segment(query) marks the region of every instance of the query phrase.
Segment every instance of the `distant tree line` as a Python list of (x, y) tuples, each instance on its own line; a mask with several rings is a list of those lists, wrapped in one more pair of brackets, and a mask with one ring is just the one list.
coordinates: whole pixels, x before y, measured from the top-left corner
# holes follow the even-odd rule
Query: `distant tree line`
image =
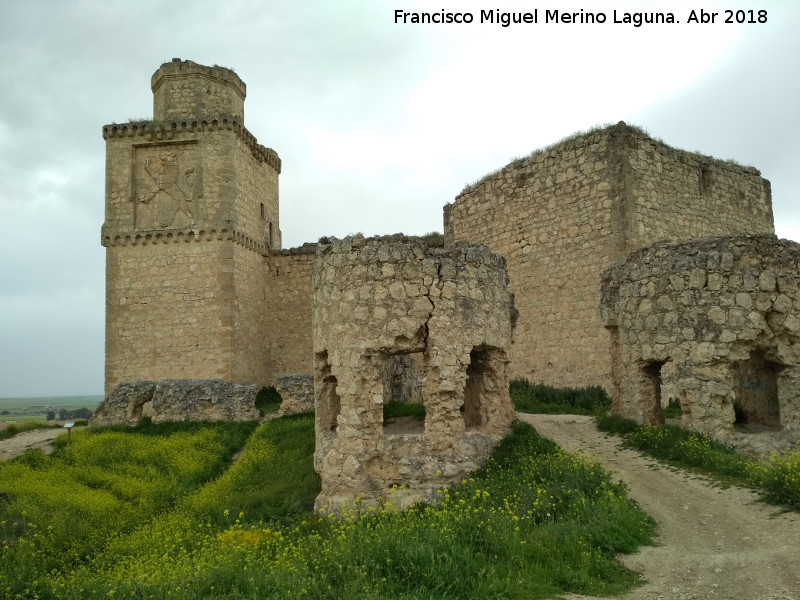
[(74, 410), (60, 409), (57, 414), (54, 410), (47, 411), (46, 416), (47, 421), (53, 421), (57, 419), (61, 421), (83, 419), (89, 419), (93, 416), (93, 411), (87, 408), (83, 407)]

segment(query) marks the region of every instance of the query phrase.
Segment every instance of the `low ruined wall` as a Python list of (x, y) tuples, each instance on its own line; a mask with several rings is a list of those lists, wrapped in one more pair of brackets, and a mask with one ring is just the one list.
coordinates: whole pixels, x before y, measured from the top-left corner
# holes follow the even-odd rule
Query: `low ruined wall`
[(259, 420), (259, 413), (255, 406), (255, 399), (258, 389), (258, 385), (240, 385), (217, 379), (179, 379), (156, 382), (142, 381), (119, 384), (97, 408), (91, 420), (93, 426), (113, 425), (118, 424), (135, 425), (144, 417), (150, 417), (154, 423), (189, 421), (238, 421)]
[(634, 253), (609, 267), (602, 275), (601, 316), (611, 334), (614, 387), (613, 411), (640, 422), (662, 422), (661, 407), (670, 396), (680, 398), (685, 426), (721, 439), (732, 435), (734, 423), (754, 423), (768, 427), (800, 428), (800, 244), (766, 235), (709, 238), (685, 243), (658, 243)]
[[(512, 301), (508, 291), (504, 260), (484, 246), (460, 244), (449, 250), (434, 249), (399, 236), (366, 240), (359, 236), (320, 246), (313, 267), (313, 332), (315, 357), (316, 437), (315, 467), (323, 482), (316, 504), (335, 512), (346, 500), (362, 495), (369, 501), (387, 497), (394, 486), (404, 486), (402, 496), (393, 499), (399, 506), (433, 498), (436, 489), (457, 481), (482, 464), (515, 416), (508, 392), (506, 353), (510, 342)], [(393, 433), (383, 426), (384, 366), (390, 356), (422, 354), (426, 374), (422, 395), (426, 413), (423, 431)]]
[(314, 410), (314, 382), (313, 373), (279, 373), (275, 378), (274, 387), (282, 399), (279, 411), (279, 415), (296, 414)]

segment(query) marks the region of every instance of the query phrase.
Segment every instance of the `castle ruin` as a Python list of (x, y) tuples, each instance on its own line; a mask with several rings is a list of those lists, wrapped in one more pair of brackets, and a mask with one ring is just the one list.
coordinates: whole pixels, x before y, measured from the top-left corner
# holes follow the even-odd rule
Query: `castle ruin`
[[(330, 259), (329, 244), (309, 244), (290, 250), (282, 249), (278, 189), (281, 161), (275, 151), (260, 144), (244, 125), (245, 84), (232, 70), (176, 59), (161, 66), (152, 77), (153, 120), (103, 126), (106, 147), (106, 204), (101, 239), (106, 249), (106, 394), (122, 383), (171, 379), (220, 379), (235, 383), (271, 386), (277, 374), (317, 372), (317, 394), (326, 376), (316, 346), (324, 333), (312, 327), (312, 315), (326, 311), (312, 276), (312, 264)], [(616, 340), (609, 314), (617, 311), (621, 320), (629, 305), (599, 308), (602, 272), (618, 259), (643, 260), (640, 249), (659, 242), (774, 232), (770, 186), (756, 169), (672, 148), (624, 122), (581, 135), (516, 161), (464, 189), (443, 211), (445, 251), (480, 242), (504, 259), (520, 320), (502, 359), (509, 361), (507, 377), (560, 386), (598, 385), (627, 394), (621, 375), (625, 356), (657, 363), (662, 355), (642, 358), (626, 345), (621, 325)], [(427, 378), (405, 385), (383, 370), (372, 383), (389, 399), (393, 389), (406, 389), (430, 402)], [(427, 364), (421, 350), (408, 353), (380, 350), (384, 366), (401, 359), (403, 369)], [(759, 342), (752, 349), (768, 370), (786, 366), (771, 346)], [(377, 285), (375, 278), (362, 280), (362, 287)], [(330, 298), (343, 307), (350, 297)], [(455, 391), (467, 383), (459, 374)], [(614, 398), (621, 412), (626, 398)]]

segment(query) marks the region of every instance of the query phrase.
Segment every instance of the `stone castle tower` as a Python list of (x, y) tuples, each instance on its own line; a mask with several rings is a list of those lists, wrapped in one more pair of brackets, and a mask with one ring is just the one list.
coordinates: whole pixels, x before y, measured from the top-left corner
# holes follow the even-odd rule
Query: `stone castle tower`
[(513, 162), (463, 190), (444, 210), (445, 244), (457, 241), (481, 242), (506, 258), (512, 294), (520, 314), (510, 354), (510, 376), (550, 385), (576, 387), (599, 385), (611, 388), (611, 341), (599, 315), (600, 273), (615, 260), (654, 242), (746, 233), (774, 233), (770, 185), (757, 169), (674, 148), (623, 122), (568, 140)]
[(256, 139), (244, 126), (245, 83), (231, 70), (175, 59), (156, 70), (151, 81), (154, 97), (153, 120), (104, 126), (102, 135), (106, 141), (106, 196), (102, 243), (106, 251), (106, 393), (120, 382), (180, 377), (215, 378), (266, 383), (269, 379), (266, 302), (270, 252), (281, 248), (277, 183), (282, 164), (276, 152), (257, 143)]

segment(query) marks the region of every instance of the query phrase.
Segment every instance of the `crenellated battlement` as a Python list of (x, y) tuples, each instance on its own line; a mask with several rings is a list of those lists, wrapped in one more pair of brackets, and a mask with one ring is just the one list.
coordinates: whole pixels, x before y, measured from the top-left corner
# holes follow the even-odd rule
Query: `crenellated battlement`
[(102, 131), (103, 139), (116, 138), (141, 138), (147, 141), (170, 141), (180, 134), (187, 133), (200, 133), (224, 130), (233, 132), (243, 140), (256, 158), (274, 168), (279, 175), (281, 171), (281, 159), (275, 150), (259, 144), (256, 137), (246, 129), (242, 123), (233, 116), (222, 116), (212, 119), (189, 119), (162, 121), (134, 121), (120, 124), (114, 123), (103, 126)]
[(151, 244), (187, 243), (192, 242), (215, 241), (231, 241), (262, 256), (269, 256), (271, 252), (268, 245), (253, 239), (240, 231), (223, 229), (218, 230), (212, 229), (208, 231), (189, 229), (185, 230), (162, 232), (164, 231), (137, 232), (126, 235), (101, 235), (101, 245), (105, 247), (146, 245)]
[(156, 120), (209, 117), (220, 114), (232, 114), (242, 122), (244, 118), (244, 102), (246, 95), (246, 85), (232, 70), (223, 67), (201, 65), (192, 61), (175, 58), (171, 62), (165, 63), (151, 77), (151, 88), (153, 92), (153, 113)]

